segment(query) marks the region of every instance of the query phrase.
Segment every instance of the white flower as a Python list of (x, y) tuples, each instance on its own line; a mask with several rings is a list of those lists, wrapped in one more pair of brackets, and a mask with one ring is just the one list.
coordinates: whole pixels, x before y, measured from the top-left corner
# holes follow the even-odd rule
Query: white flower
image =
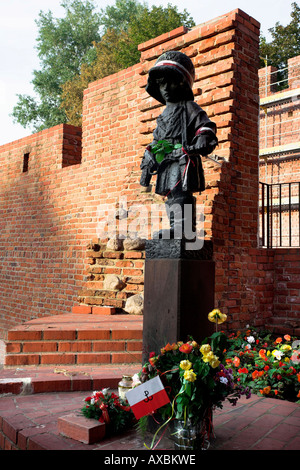
[(135, 387), (141, 384), (141, 382), (138, 374), (137, 373), (133, 375), (132, 380), (132, 387)]
[(103, 387), (102, 392), (104, 396), (108, 394), (109, 390), (109, 388), (104, 388)]
[(272, 353), (272, 354), (277, 360), (281, 360), (281, 359), (284, 354), (282, 351), (277, 350), (273, 350)]
[(220, 382), (226, 384), (228, 383), (228, 379), (225, 377), (220, 377)]
[(248, 344), (249, 343), (254, 343), (255, 342), (255, 338), (252, 336), (251, 336), (247, 337)]
[(91, 398), (90, 403), (92, 406), (95, 402), (95, 399), (93, 398)]

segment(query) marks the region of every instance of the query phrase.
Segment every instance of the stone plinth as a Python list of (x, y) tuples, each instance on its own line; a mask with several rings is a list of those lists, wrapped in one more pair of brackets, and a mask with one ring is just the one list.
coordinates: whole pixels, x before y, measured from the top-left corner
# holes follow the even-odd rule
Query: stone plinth
[[(158, 353), (165, 344), (181, 340), (186, 342), (191, 335), (196, 341), (200, 341), (213, 333), (213, 325), (208, 320), (207, 315), (214, 307), (214, 286), (215, 266), (213, 261), (203, 251), (203, 260), (200, 253), (193, 253), (193, 260), (188, 253), (183, 253), (182, 249), (181, 240), (150, 240), (146, 247), (145, 278), (144, 303), (143, 336), (144, 363), (148, 358), (149, 352), (154, 351)], [(173, 253), (175, 258), (163, 257), (163, 249), (166, 245), (166, 257)], [(148, 246), (150, 246), (150, 258), (148, 258)], [(176, 256), (181, 252), (181, 257)], [(156, 252), (156, 258), (152, 254)]]

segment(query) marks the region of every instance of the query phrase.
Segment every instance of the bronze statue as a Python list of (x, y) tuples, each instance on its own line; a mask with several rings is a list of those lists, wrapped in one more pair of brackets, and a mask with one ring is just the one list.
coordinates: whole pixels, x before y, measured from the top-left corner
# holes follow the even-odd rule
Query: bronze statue
[[(153, 142), (147, 146), (141, 165), (142, 174), (140, 182), (141, 186), (149, 186), (152, 175), (157, 174), (155, 193), (167, 197), (165, 204), (170, 223), (170, 238), (190, 238), (191, 230), (195, 230), (195, 198), (192, 193), (201, 192), (205, 189), (205, 183), (201, 157), (210, 154), (218, 143), (216, 135), (216, 125), (209, 119), (207, 115), (195, 101), (192, 89), (195, 77), (195, 71), (192, 61), (183, 53), (176, 51), (168, 51), (161, 55), (149, 72), (146, 90), (150, 95), (166, 106), (163, 112), (157, 119), (157, 126), (153, 133)], [(188, 219), (185, 207), (192, 207), (192, 220)], [(157, 237), (164, 238), (164, 231), (160, 231)]]

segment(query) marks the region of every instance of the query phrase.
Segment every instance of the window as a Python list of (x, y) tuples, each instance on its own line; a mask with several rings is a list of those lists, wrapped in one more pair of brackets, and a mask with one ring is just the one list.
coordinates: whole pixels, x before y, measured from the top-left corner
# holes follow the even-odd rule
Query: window
[(28, 172), (29, 162), (29, 155), (30, 155), (29, 153), (25, 153), (23, 159), (23, 173)]

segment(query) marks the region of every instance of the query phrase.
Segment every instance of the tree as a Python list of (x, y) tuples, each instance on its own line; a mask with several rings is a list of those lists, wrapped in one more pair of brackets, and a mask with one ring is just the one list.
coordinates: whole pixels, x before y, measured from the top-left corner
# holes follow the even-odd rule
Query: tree
[(12, 113), (14, 120), (25, 127), (32, 125), (36, 131), (66, 122), (76, 125), (81, 125), (81, 114), (83, 90), (90, 82), (123, 69), (138, 62), (139, 58), (138, 44), (164, 33), (184, 24), (189, 27), (194, 26), (194, 21), (185, 10), (180, 14), (174, 6), (148, 8), (147, 3), (141, 3), (137, 0), (116, 0), (115, 5), (109, 6), (96, 14), (94, 0), (63, 0), (61, 4), (65, 10), (65, 16), (58, 19), (54, 18), (51, 11), (46, 13), (40, 12), (39, 18), (36, 22), (39, 30), (37, 42), (37, 49), (41, 64), (41, 69), (33, 72), (34, 77), (32, 82), (37, 98), (26, 95), (18, 95), (18, 102)]
[(61, 106), (62, 85), (78, 74), (83, 63), (91, 63), (96, 57), (93, 43), (99, 41), (101, 37), (100, 33), (101, 15), (95, 12), (95, 7), (91, 0), (63, 0), (61, 5), (65, 10), (65, 17), (56, 19), (50, 11), (45, 13), (41, 11), (36, 21), (39, 31), (37, 41), (38, 56), (41, 62), (41, 70), (34, 70), (32, 84), (38, 98), (25, 95), (18, 95), (18, 101), (12, 112), (13, 119), (24, 127), (32, 126), (37, 131), (68, 121), (64, 110)]
[(139, 62), (140, 56), (138, 45), (150, 39), (183, 25), (190, 27), (196, 25), (185, 9), (182, 13), (177, 11), (177, 7), (168, 4), (167, 7), (155, 6), (149, 8), (146, 4), (142, 4), (135, 0), (116, 0), (115, 6), (110, 6), (103, 10), (101, 22), (104, 27), (104, 33), (100, 42), (94, 44), (96, 59), (90, 64), (83, 64), (79, 74), (65, 83), (62, 87), (62, 106), (68, 118), (68, 122), (74, 125), (81, 125), (83, 91), (90, 82), (119, 71)]
[[(290, 23), (284, 27), (278, 21), (274, 27), (269, 29), (273, 40), (267, 44), (266, 38), (262, 36), (260, 40), (260, 47), (261, 67), (266, 67), (266, 57), (267, 59), (267, 65), (271, 65), (280, 69), (281, 69), (287, 66), (287, 60), (300, 54), (300, 8), (295, 1), (291, 4), (292, 10), (290, 15), (292, 19)], [(279, 74), (278, 80), (283, 80), (285, 73)]]

